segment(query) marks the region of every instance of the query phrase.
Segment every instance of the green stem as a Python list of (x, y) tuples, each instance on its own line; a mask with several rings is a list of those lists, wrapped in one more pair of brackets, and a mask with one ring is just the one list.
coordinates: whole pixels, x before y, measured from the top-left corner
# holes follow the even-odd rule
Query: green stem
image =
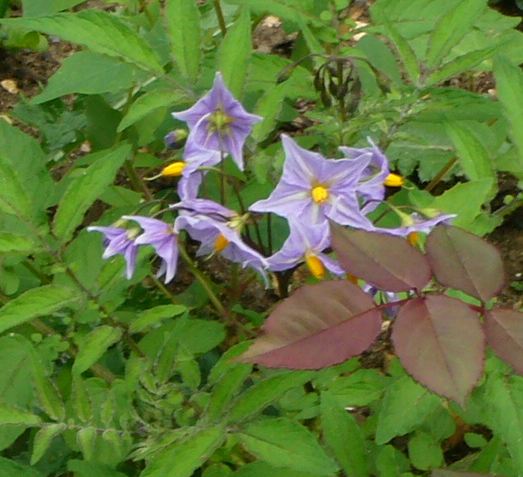
[(147, 201), (151, 201), (155, 199), (145, 183), (140, 177), (136, 171), (131, 161), (127, 159), (124, 164), (124, 168), (134, 190), (143, 193)]
[(435, 176), (425, 188), (425, 191), (430, 192), (439, 184), (444, 177), (454, 166), (458, 162), (458, 158), (451, 158)]
[(160, 280), (153, 275), (148, 276), (154, 284), (165, 296), (167, 298), (174, 304), (177, 305), (181, 303), (175, 298), (175, 297), (165, 286)]
[(182, 244), (179, 244), (179, 251), (181, 256), (188, 266), (191, 272), (200, 283), (202, 285), (215, 309), (216, 309), (219, 314), (228, 319), (228, 314), (225, 308), (219, 299), (214, 292), (209, 281), (201, 271), (197, 267), (188, 254), (185, 248)]
[(493, 214), (494, 215), (502, 217), (506, 217), (506, 216), (511, 214), (512, 213), (520, 207), (523, 206), (523, 199), (519, 198), (517, 198), (513, 200), (508, 204), (503, 206), (496, 210)]
[(224, 37), (227, 33), (227, 29), (223, 13), (221, 6), (220, 0), (214, 0), (214, 7), (217, 17), (221, 32)]

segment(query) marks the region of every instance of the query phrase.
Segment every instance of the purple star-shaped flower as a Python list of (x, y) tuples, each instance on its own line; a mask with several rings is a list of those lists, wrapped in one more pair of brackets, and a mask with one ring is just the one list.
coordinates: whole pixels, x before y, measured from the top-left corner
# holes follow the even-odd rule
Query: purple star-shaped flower
[(205, 148), (217, 150), (231, 155), (238, 167), (243, 171), (243, 147), (247, 137), (251, 133), (252, 125), (260, 121), (262, 117), (248, 113), (225, 86), (221, 74), (217, 72), (212, 89), (189, 109), (184, 111), (173, 113), (174, 118), (187, 122), (197, 144)]
[(196, 199), (186, 202), (181, 202), (172, 207), (179, 209), (180, 213), (175, 222), (175, 231), (186, 230), (193, 239), (202, 243), (196, 254), (202, 256), (220, 253), (226, 258), (237, 263), (241, 263), (243, 267), (252, 267), (262, 274), (265, 279), (266, 259), (243, 241), (240, 234), (245, 218), (240, 216), (233, 211), (222, 206), (212, 201), (204, 199)]
[(155, 250), (158, 256), (162, 259), (162, 263), (158, 272), (157, 276), (161, 276), (165, 273), (165, 283), (170, 282), (174, 277), (176, 273), (178, 257), (178, 251), (177, 236), (174, 231), (173, 227), (162, 221), (157, 219), (139, 216), (123, 216), (122, 218), (128, 220), (132, 220), (136, 222), (141, 226), (143, 230), (142, 234), (137, 237), (135, 241), (136, 244), (151, 245)]
[(289, 221), (290, 231), (289, 236), (279, 251), (267, 259), (269, 265), (269, 269), (273, 271), (282, 271), (292, 268), (301, 263), (305, 262), (314, 276), (317, 278), (323, 278), (326, 269), (336, 275), (344, 275), (345, 271), (340, 266), (337, 262), (327, 255), (323, 251), (330, 246), (330, 233), (329, 226), (327, 221), (310, 227), (305, 226), (301, 221)]
[(371, 159), (370, 155), (365, 155), (359, 160), (350, 159), (330, 160), (326, 159), (320, 154), (306, 150), (298, 146), (290, 137), (283, 135), (282, 140), (286, 156), (282, 177), (269, 198), (255, 203), (249, 209), (258, 212), (272, 212), (287, 218), (296, 219), (309, 224), (317, 224), (328, 218), (339, 224), (346, 225), (361, 229), (372, 230), (373, 226), (361, 211), (358, 199), (358, 184)]
[(104, 240), (106, 248), (102, 256), (105, 260), (116, 255), (122, 255), (126, 262), (126, 274), (127, 280), (131, 278), (134, 272), (136, 264), (136, 258), (138, 249), (138, 245), (135, 239), (137, 234), (135, 230), (129, 230), (118, 227), (91, 226), (86, 228), (89, 232), (94, 231), (101, 232), (104, 236)]
[(184, 153), (185, 166), (182, 172), (182, 176), (178, 184), (178, 195), (182, 201), (196, 198), (202, 181), (207, 171), (200, 169), (203, 167), (211, 167), (217, 165), (221, 160), (221, 155), (219, 151), (215, 150), (207, 149), (199, 145), (194, 139), (193, 134), (191, 134), (188, 139)]
[(343, 146), (339, 148), (346, 157), (355, 161), (369, 161), (368, 165), (363, 172), (357, 187), (359, 195), (363, 200), (366, 203), (361, 210), (364, 215), (368, 214), (375, 209), (384, 198), (385, 194), (385, 188), (384, 181), (390, 172), (388, 159), (374, 143), (369, 137), (368, 140), (372, 147), (364, 148), (355, 148)]

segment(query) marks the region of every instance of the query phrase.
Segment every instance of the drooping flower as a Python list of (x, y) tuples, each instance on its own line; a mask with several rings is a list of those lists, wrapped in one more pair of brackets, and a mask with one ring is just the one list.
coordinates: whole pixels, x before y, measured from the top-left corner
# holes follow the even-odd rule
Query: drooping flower
[(357, 186), (359, 197), (363, 200), (364, 204), (361, 210), (364, 216), (374, 210), (385, 197), (385, 182), (390, 174), (389, 167), (389, 162), (387, 158), (369, 137), (368, 140), (370, 147), (364, 148), (356, 148), (343, 146), (339, 148), (346, 157), (357, 162), (368, 160), (368, 165), (363, 171)]
[(345, 272), (336, 261), (323, 252), (327, 248), (330, 246), (330, 233), (327, 220), (312, 227), (308, 227), (299, 221), (293, 220), (289, 222), (290, 232), (289, 236), (279, 251), (267, 259), (269, 265), (269, 269), (273, 271), (281, 271), (293, 268), (299, 264), (305, 262), (313, 276), (320, 279), (324, 277), (327, 270), (336, 275), (343, 275)]
[(163, 221), (152, 218), (137, 216), (124, 216), (123, 219), (136, 221), (144, 231), (135, 240), (135, 244), (146, 245), (151, 245), (155, 250), (158, 256), (163, 260), (157, 276), (161, 276), (165, 274), (165, 283), (170, 282), (174, 277), (176, 273), (178, 257), (178, 250), (177, 235), (174, 231), (173, 227)]
[(171, 131), (164, 136), (164, 143), (167, 148), (172, 149), (178, 149), (182, 147), (184, 142), (188, 135), (187, 131), (184, 129), (177, 129)]
[(243, 267), (253, 267), (265, 277), (265, 270), (268, 265), (266, 259), (259, 253), (244, 242), (241, 236), (241, 232), (246, 220), (246, 216), (240, 216), (235, 212), (210, 200), (204, 199), (195, 199), (187, 202), (181, 202), (172, 207), (179, 209), (180, 213), (175, 222), (176, 231), (186, 230), (193, 239), (202, 242), (196, 254), (202, 256), (220, 254), (229, 260), (237, 263), (241, 263)]
[(139, 229), (127, 229), (119, 227), (90, 226), (86, 228), (89, 232), (94, 231), (101, 232), (104, 236), (104, 240), (106, 248), (102, 256), (105, 260), (116, 255), (122, 255), (126, 262), (126, 278), (130, 279), (134, 272), (136, 264), (136, 258), (139, 244), (136, 241), (136, 237), (139, 233)]
[(173, 113), (174, 118), (187, 122), (196, 143), (202, 147), (216, 150), (230, 154), (241, 171), (244, 167), (243, 160), (243, 147), (247, 137), (250, 133), (253, 125), (257, 122), (261, 121), (261, 117), (247, 112), (243, 107), (240, 102), (236, 100), (224, 84), (221, 74), (217, 72), (212, 89), (189, 109), (184, 111)]
[(321, 154), (305, 150), (297, 145), (290, 137), (283, 135), (282, 140), (286, 156), (282, 177), (269, 198), (255, 203), (249, 209), (258, 212), (272, 212), (287, 218), (296, 219), (309, 224), (318, 224), (328, 218), (340, 224), (368, 230), (372, 230), (373, 226), (369, 219), (361, 212), (358, 197), (358, 185), (364, 172), (369, 166), (371, 155), (363, 154), (360, 160), (348, 159), (333, 160), (325, 159)]

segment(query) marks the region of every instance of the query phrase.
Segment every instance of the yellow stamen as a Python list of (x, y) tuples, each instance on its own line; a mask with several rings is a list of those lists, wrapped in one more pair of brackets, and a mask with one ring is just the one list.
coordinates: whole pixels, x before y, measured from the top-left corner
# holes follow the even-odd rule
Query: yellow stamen
[(390, 173), (385, 179), (384, 181), (384, 185), (390, 187), (400, 187), (404, 185), (405, 181), (403, 177), (399, 175), (394, 173)]
[(161, 172), (161, 176), (174, 177), (181, 176), (186, 166), (186, 163), (182, 161), (176, 161), (163, 168)]
[(322, 279), (325, 277), (326, 271), (324, 266), (320, 259), (316, 255), (308, 254), (305, 259), (306, 264), (310, 271), (313, 276), (318, 279)]
[(317, 185), (319, 186), (315, 186), (311, 191), (311, 194), (313, 199), (315, 203), (321, 204), (328, 200), (329, 196), (329, 190), (325, 187), (321, 185)]
[(215, 241), (214, 248), (217, 253), (221, 252), (227, 247), (230, 242), (229, 241), (224, 235), (220, 234), (216, 239)]
[(419, 244), (420, 238), (420, 234), (417, 232), (412, 232), (407, 235), (407, 239), (409, 243), (413, 246), (417, 246)]
[(348, 273), (347, 272), (346, 278), (347, 280), (356, 285), (358, 284), (358, 279), (355, 275)]

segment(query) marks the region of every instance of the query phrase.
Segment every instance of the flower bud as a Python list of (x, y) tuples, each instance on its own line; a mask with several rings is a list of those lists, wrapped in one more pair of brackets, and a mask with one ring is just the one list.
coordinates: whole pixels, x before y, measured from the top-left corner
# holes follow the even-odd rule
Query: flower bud
[(182, 147), (184, 141), (188, 135), (187, 131), (184, 129), (178, 129), (171, 131), (164, 136), (164, 142), (166, 147), (172, 149), (178, 149)]
[(393, 173), (389, 173), (387, 177), (386, 177), (384, 181), (384, 185), (390, 187), (399, 187), (403, 186), (405, 181), (403, 177), (397, 174)]

